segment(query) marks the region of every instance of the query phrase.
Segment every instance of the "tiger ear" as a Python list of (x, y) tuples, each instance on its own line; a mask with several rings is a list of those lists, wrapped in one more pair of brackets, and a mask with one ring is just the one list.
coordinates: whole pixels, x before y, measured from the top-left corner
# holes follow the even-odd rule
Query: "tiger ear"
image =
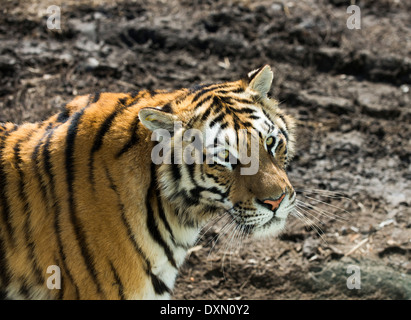
[(147, 107), (140, 110), (138, 115), (141, 122), (145, 127), (151, 131), (158, 129), (165, 129), (170, 132), (174, 132), (174, 122), (179, 120), (174, 115), (156, 108)]
[(271, 87), (271, 86), (273, 79), (273, 73), (269, 65), (264, 66), (249, 73), (248, 74), (248, 80), (249, 82), (248, 87), (255, 91), (259, 92), (262, 97), (266, 97)]

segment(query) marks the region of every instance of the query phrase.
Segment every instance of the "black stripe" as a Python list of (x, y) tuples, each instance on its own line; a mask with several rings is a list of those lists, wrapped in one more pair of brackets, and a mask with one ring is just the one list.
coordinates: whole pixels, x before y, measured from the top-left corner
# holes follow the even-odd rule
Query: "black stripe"
[(100, 92), (96, 92), (94, 95), (91, 103), (97, 103), (99, 101), (101, 93)]
[(194, 176), (195, 174), (195, 164), (190, 164), (192, 165), (185, 165), (188, 169), (189, 176), (194, 187), (193, 189), (190, 189), (190, 194), (192, 199), (196, 199), (198, 201), (201, 195), (201, 192), (206, 191), (216, 194), (220, 195), (221, 198), (224, 198), (228, 196), (228, 192), (223, 192), (218, 189), (215, 187), (206, 188), (199, 185), (197, 183)]
[(120, 108), (118, 108), (119, 105), (124, 104), (124, 102), (119, 101), (118, 106), (117, 104), (117, 109), (108, 116), (104, 121), (100, 127), (95, 137), (93, 145), (90, 152), (89, 161), (89, 178), (90, 182), (94, 189), (94, 155), (101, 147), (103, 143), (103, 139), (106, 134), (110, 129), (113, 123), (115, 118), (126, 108), (124, 105)]
[(202, 96), (211, 91), (215, 88), (213, 87), (207, 87), (209, 88), (204, 88), (194, 96), (191, 102), (191, 104), (193, 104), (202, 97)]
[(221, 129), (224, 129), (229, 126), (229, 123), (227, 122), (223, 122), (220, 126)]
[[(190, 190), (190, 197), (185, 191), (183, 194), (185, 197), (185, 201), (189, 200), (190, 205), (197, 205), (199, 201), (200, 195), (201, 197), (201, 192), (206, 191), (214, 193), (220, 195), (221, 198), (224, 198), (228, 196), (229, 191), (223, 192), (218, 189), (215, 187), (208, 188), (200, 186), (195, 180), (195, 164), (188, 165), (188, 163), (186, 166), (188, 170), (188, 172), (191, 182), (194, 186), (194, 188)], [(214, 140), (214, 147), (217, 147), (218, 143), (218, 138), (220, 130), (221, 132), (221, 127)], [(213, 167), (215, 165), (213, 164), (208, 164), (209, 167)], [(238, 134), (237, 136), (237, 141), (238, 139)]]
[(93, 153), (97, 151), (101, 148), (104, 136), (110, 129), (116, 116), (124, 109), (122, 108), (118, 108), (120, 109), (117, 109), (108, 116), (104, 121), (100, 127), (95, 137), (93, 145), (91, 149), (91, 153)]
[(245, 122), (242, 122), (242, 125), (246, 128), (253, 128), (253, 124), (247, 121), (243, 121)]
[(141, 91), (133, 90), (132, 91), (128, 93), (132, 99), (134, 99), (138, 96), (136, 95), (139, 95)]
[(211, 85), (209, 84), (196, 84), (190, 88), (189, 89), (190, 91), (194, 93), (207, 87)]
[(224, 110), (223, 105), (221, 99), (217, 96), (213, 96), (213, 99), (211, 107), (218, 110)]
[(205, 180), (204, 176), (206, 172), (205, 173), (206, 168), (205, 164), (207, 160), (207, 158), (206, 153), (203, 153), (202, 166), (201, 164), (200, 169), (201, 171), (200, 176), (203, 182), (205, 182)]
[(30, 299), (30, 294), (29, 289), (25, 280), (22, 280), (22, 283), (19, 289), (19, 294), (23, 295), (25, 298), (26, 299)]
[(280, 131), (284, 136), (287, 142), (288, 142), (289, 138), (289, 137), (286, 131), (281, 128), (280, 127)]
[(128, 97), (123, 97), (125, 98), (121, 98), (118, 100), (119, 104), (119, 105), (124, 106), (125, 106), (126, 103), (128, 99)]
[(222, 120), (223, 120), (223, 118), (227, 115), (223, 112), (220, 113), (220, 114), (211, 121), (209, 127), (211, 128)]
[(201, 121), (205, 121), (209, 116), (212, 110), (217, 107), (220, 106), (221, 106), (221, 102), (218, 97), (210, 95), (208, 98), (213, 100), (211, 104), (205, 111), (201, 118)]
[(198, 203), (199, 201), (199, 199), (201, 195), (201, 192), (206, 190), (205, 188), (199, 187), (198, 186), (192, 189), (190, 189), (190, 195), (192, 199), (196, 199)]
[(205, 121), (209, 116), (211, 112), (212, 109), (211, 106), (208, 108), (207, 109), (202, 116), (201, 121)]
[[(285, 128), (286, 130), (279, 128), (280, 132), (283, 134), (287, 142), (289, 139), (289, 137), (287, 132), (288, 128), (287, 127), (287, 123), (283, 115), (278, 113), (277, 115), (283, 122), (286, 128)], [(263, 111), (264, 115), (272, 122), (274, 122), (270, 117), (268, 113), (264, 110)], [(272, 128), (275, 126), (271, 125), (268, 124), (269, 127)]]
[(148, 90), (147, 88), (146, 93), (148, 93), (149, 96), (152, 97), (158, 94), (157, 90), (149, 89)]
[[(32, 158), (33, 166), (33, 171), (35, 176), (39, 183), (41, 193), (43, 201), (47, 207), (48, 209), (49, 207), (49, 205), (47, 197), (47, 192), (46, 183), (43, 178), (43, 175), (40, 173), (39, 168), (41, 164), (38, 156), (40, 148), (43, 144), (44, 140), (46, 137), (53, 124), (51, 121), (48, 126), (45, 129), (44, 135), (40, 138), (36, 146), (35, 147), (31, 157)], [(49, 210), (47, 209), (46, 211), (49, 212)]]
[(66, 139), (65, 161), (68, 198), (70, 220), (73, 226), (77, 242), (78, 242), (85, 264), (97, 288), (97, 293), (102, 293), (102, 289), (97, 277), (97, 273), (91, 253), (87, 243), (86, 235), (83, 226), (77, 216), (74, 194), (74, 179), (75, 169), (74, 165), (75, 155), (74, 151), (77, 132), (81, 117), (84, 113), (86, 107), (72, 116), (72, 120), (68, 129)]
[[(23, 227), (24, 235), (28, 251), (28, 256), (29, 260), (33, 263), (33, 270), (38, 284), (44, 284), (44, 278), (40, 269), (36, 258), (34, 253), (35, 245), (32, 239), (31, 230), (31, 209), (29, 203), (28, 197), (25, 191), (25, 178), (23, 170), (21, 168), (22, 160), (20, 155), (21, 143), (25, 141), (27, 137), (19, 139), (14, 148), (14, 160), (19, 177), (19, 197), (23, 205), (24, 224)], [(28, 137), (29, 139), (34, 130), (28, 133)]]
[[(51, 200), (47, 203), (53, 204), (55, 216), (54, 217), (54, 227), (57, 239), (57, 243), (60, 257), (62, 265), (64, 271), (75, 288), (76, 294), (76, 299), (79, 300), (80, 296), (78, 287), (67, 265), (67, 259), (63, 249), (63, 246), (61, 234), (60, 220), (61, 208), (57, 199), (55, 188), (55, 184), (54, 180), (53, 169), (51, 162), (50, 145), (51, 139), (56, 128), (52, 128), (47, 134), (46, 140), (43, 146), (43, 165), (45, 173), (48, 178), (49, 182), (49, 189)], [(61, 290), (63, 293), (63, 286)]]
[(120, 195), (115, 185), (113, 180), (108, 171), (107, 166), (105, 169), (107, 179), (108, 179), (111, 188), (116, 194), (118, 199), (118, 203), (121, 209), (121, 219), (123, 224), (126, 229), (128, 237), (132, 244), (135, 251), (138, 255), (142, 257), (145, 262), (144, 270), (151, 279), (153, 287), (156, 293), (160, 295), (164, 294), (166, 292), (171, 293), (171, 290), (165, 285), (166, 284), (151, 272), (151, 264), (149, 260), (141, 248), (137, 243), (130, 225), (126, 218), (125, 209), (120, 197)]
[(115, 280), (115, 284), (119, 286), (118, 287), (119, 296), (121, 300), (125, 300), (124, 290), (124, 286), (123, 283), (122, 283), (118, 273), (111, 261), (110, 260), (109, 264)]
[(226, 105), (226, 107), (233, 105), (232, 98), (228, 96), (219, 95), (218, 97), (220, 101)]
[(184, 199), (184, 203), (188, 206), (186, 207), (197, 206), (199, 203), (199, 199), (197, 198), (193, 198), (190, 193), (189, 195), (186, 190), (183, 189), (183, 190), (177, 192), (173, 197), (173, 199), (180, 197), (181, 197)]
[(193, 185), (197, 187), (198, 186), (195, 180), (194, 181), (195, 169), (196, 164), (194, 163), (192, 164), (186, 164), (186, 166), (185, 166), (188, 170), (188, 171), (190, 178), (190, 179), (193, 184)]
[(116, 158), (118, 158), (128, 151), (139, 142), (138, 134), (137, 129), (138, 131), (138, 125), (140, 121), (138, 115), (134, 120), (130, 128), (130, 138), (125, 145), (121, 148), (119, 152), (117, 153)]
[(277, 115), (283, 122), (285, 126), (286, 130), (288, 130), (287, 121), (285, 119), (284, 115), (280, 114), (282, 113), (277, 113)]
[(213, 98), (213, 95), (209, 95), (200, 100), (193, 106), (193, 110), (196, 110), (197, 109), (205, 103)]
[(216, 183), (219, 183), (220, 179), (214, 175), (208, 172), (205, 172), (205, 175), (209, 178), (213, 179)]
[(8, 263), (5, 245), (4, 241), (0, 237), (0, 272), (1, 288), (5, 290), (8, 286), (10, 282), (11, 276), (11, 274), (8, 267)]
[[(120, 114), (126, 109), (135, 105), (140, 99), (137, 99), (131, 103), (125, 105), (127, 98), (119, 99), (119, 100), (115, 110), (105, 119), (103, 123), (100, 127), (98, 132), (95, 138), (91, 151), (89, 163), (89, 180), (94, 189), (94, 153), (98, 151), (102, 147), (103, 139), (105, 135), (110, 129), (116, 117)], [(131, 129), (132, 130), (130, 139), (127, 143), (120, 151), (115, 157), (120, 157), (124, 153), (128, 151), (132, 146), (138, 142), (137, 128), (139, 119), (137, 116), (137, 123), (133, 122)]]
[(157, 197), (157, 186), (155, 170), (155, 166), (152, 162), (151, 167), (151, 181), (150, 186), (147, 193), (146, 200), (145, 205), (146, 203), (147, 215), (147, 226), (152, 239), (156, 242), (163, 248), (166, 255), (171, 265), (177, 269), (177, 266), (171, 250), (168, 245), (163, 238), (160, 232), (155, 218), (153, 209), (151, 205), (151, 197)]
[[(171, 171), (173, 179), (173, 184), (177, 185), (178, 184), (179, 184), (181, 177), (180, 166), (178, 163), (174, 163), (174, 162), (169, 166), (171, 167)], [(171, 159), (174, 161), (175, 154), (173, 149), (172, 151), (171, 155)]]
[(195, 197), (198, 198), (200, 197), (200, 193), (204, 191), (210, 192), (218, 195), (223, 199), (227, 197), (229, 192), (228, 191), (224, 192), (215, 187), (205, 188), (200, 186), (196, 186), (195, 188), (190, 190), (191, 194)]
[(171, 294), (171, 289), (167, 287), (167, 285), (160, 279), (155, 275), (152, 273), (150, 273), (150, 275), (153, 287), (155, 291), (158, 295), (161, 295), (167, 292), (167, 293)]
[(58, 114), (57, 122), (61, 123), (65, 123), (69, 118), (70, 117), (70, 113), (68, 109), (65, 106), (62, 111)]
[[(233, 101), (238, 103), (252, 105), (253, 103), (254, 102), (246, 98), (242, 98), (234, 97), (235, 98), (231, 98)], [(244, 108), (248, 112), (253, 109), (246, 107), (239, 110), (244, 110)]]
[(233, 111), (239, 114), (252, 114), (256, 112), (256, 110), (249, 108), (245, 107), (245, 108), (236, 109)]
[(205, 87), (199, 92), (194, 96), (191, 102), (192, 104), (196, 102), (198, 100), (203, 96), (209, 92), (214, 90), (224, 88), (228, 86), (228, 84), (214, 84), (216, 85), (212, 85)]
[(263, 112), (267, 119), (268, 119), (273, 123), (274, 123), (273, 119), (271, 117), (266, 111), (267, 110), (262, 109)]
[(237, 87), (236, 89), (226, 90), (217, 90), (216, 92), (220, 94), (221, 95), (232, 93), (240, 93), (244, 92), (244, 89), (241, 87)]
[(127, 233), (127, 235), (132, 244), (134, 249), (139, 256), (143, 257), (144, 260), (146, 264), (146, 269), (145, 270), (147, 274), (148, 274), (151, 267), (150, 263), (147, 257), (140, 246), (138, 244), (136, 240), (130, 225), (127, 219), (125, 210), (124, 205), (121, 199), (121, 197), (115, 184), (114, 183), (113, 179), (110, 174), (107, 167), (105, 167), (106, 176), (109, 182), (110, 187), (115, 193), (117, 197), (118, 204), (120, 208), (121, 212), (121, 219), (123, 224), (126, 229)]
[(266, 120), (264, 120), (264, 124), (268, 127), (269, 131), (271, 127), (272, 129), (272, 124), (270, 123)]
[(7, 177), (3, 167), (3, 150), (6, 144), (6, 140), (10, 133), (16, 131), (18, 127), (14, 126), (10, 131), (5, 132), (0, 141), (1, 142), (0, 147), (0, 208), (2, 208), (2, 213), (7, 232), (9, 239), (14, 247), (16, 241), (15, 238), (15, 234), (14, 229), (11, 223), (11, 213), (7, 195), (6, 191), (7, 185)]
[(164, 112), (171, 113), (173, 113), (173, 110), (171, 106), (171, 103), (170, 102), (166, 104), (160, 109)]
[(170, 236), (171, 239), (174, 245), (177, 246), (173, 232), (170, 226), (164, 211), (164, 209), (161, 197), (158, 191), (156, 195), (157, 201), (157, 207), (159, 211), (159, 216), (163, 223), (167, 231), (169, 232)]
[(274, 153), (278, 152), (276, 151), (281, 149), (280, 148), (284, 145), (284, 141), (281, 137), (280, 140), (277, 145), (276, 150), (275, 148)]
[[(131, 97), (130, 101), (126, 101), (122, 104), (125, 104), (125, 102), (129, 102), (126, 105), (126, 107), (130, 107), (134, 106), (140, 101), (141, 97), (142, 96), (134, 96), (136, 97)], [(141, 92), (137, 93), (140, 94), (140, 93)], [(122, 100), (121, 98), (120, 101)]]
[(191, 128), (193, 128), (193, 124), (197, 121), (198, 121), (199, 117), (199, 115), (195, 116), (191, 117), (191, 118), (187, 123), (185, 126), (186, 131), (187, 130)]

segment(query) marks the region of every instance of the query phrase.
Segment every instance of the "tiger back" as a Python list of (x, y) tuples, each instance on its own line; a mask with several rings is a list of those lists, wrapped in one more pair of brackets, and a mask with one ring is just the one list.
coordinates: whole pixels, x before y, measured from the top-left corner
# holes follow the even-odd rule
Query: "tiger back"
[[(100, 93), (77, 97), (59, 112), (42, 122), (17, 125), (8, 122), (0, 126), (0, 292), (3, 298), (12, 299), (149, 299), (170, 297), (179, 268), (183, 264), (187, 251), (195, 242), (202, 227), (214, 217), (228, 215), (246, 235), (258, 237), (278, 233), (284, 228), (287, 216), (294, 206), (295, 193), (284, 171), (294, 152), (294, 121), (278, 107), (277, 102), (267, 97), (273, 77), (271, 69), (266, 66), (248, 74), (248, 78), (237, 81), (166, 92), (161, 90), (132, 93)], [(212, 162), (191, 163), (179, 162), (153, 163), (153, 151), (160, 142), (153, 139), (153, 133), (160, 129), (170, 132), (171, 148), (167, 149), (171, 159), (182, 159), (174, 147), (180, 141), (183, 149), (193, 141), (185, 139), (185, 133), (193, 129), (214, 140), (211, 145), (204, 144), (200, 151), (211, 158)], [(220, 137), (237, 136), (240, 129), (257, 131), (258, 169), (253, 175), (242, 175), (243, 166), (236, 146), (227, 147), (220, 143)]]

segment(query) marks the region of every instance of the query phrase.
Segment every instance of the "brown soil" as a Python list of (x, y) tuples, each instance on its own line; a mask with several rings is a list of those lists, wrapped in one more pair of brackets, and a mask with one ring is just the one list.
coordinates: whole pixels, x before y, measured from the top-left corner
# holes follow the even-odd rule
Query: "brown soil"
[[(203, 82), (209, 83), (233, 80), (264, 64), (270, 64), (276, 72), (271, 94), (279, 99), (283, 107), (299, 120), (298, 153), (290, 168), (290, 177), (300, 194), (299, 199), (312, 207), (304, 213), (322, 230), (307, 226), (297, 218), (290, 217), (287, 229), (279, 238), (240, 241), (229, 229), (226, 235), (221, 222), (204, 230), (204, 235), (192, 251), (177, 280), (174, 299), (411, 299), (411, 15), (411, 2), (394, 0), (358, 1), (362, 17), (360, 30), (351, 30), (346, 27), (348, 1), (334, 0), (280, 2), (258, 0), (130, 1), (26, 1), (10, 0), (3, 2), (0, 11), (0, 121), (22, 122), (40, 120), (53, 113), (75, 95), (99, 91), (129, 91), (133, 89), (175, 89)], [(47, 6), (61, 5), (61, 31), (47, 30)], [(361, 289), (347, 289), (348, 265), (359, 266), (361, 274)]]

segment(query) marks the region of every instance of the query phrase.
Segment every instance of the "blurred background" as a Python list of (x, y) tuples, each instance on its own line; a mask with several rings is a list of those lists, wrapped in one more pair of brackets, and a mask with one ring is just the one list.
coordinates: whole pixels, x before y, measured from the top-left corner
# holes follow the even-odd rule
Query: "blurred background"
[[(284, 109), (298, 120), (298, 153), (289, 170), (290, 179), (299, 193), (301, 219), (290, 217), (287, 229), (280, 237), (261, 240), (245, 239), (240, 247), (236, 235), (224, 234), (221, 225), (208, 226), (178, 276), (173, 299), (411, 299), (411, 2), (395, 0), (360, 1), (326, 0), (284, 1), (210, 0), (58, 1), (0, 0), (0, 122), (38, 121), (54, 113), (75, 95), (101, 91), (119, 92), (143, 89), (176, 89), (197, 84), (236, 80), (264, 64), (271, 64), (275, 75), (271, 95), (279, 100)], [(360, 29), (348, 28), (347, 22), (353, 14), (346, 11), (352, 3), (361, 10)], [(360, 289), (350, 289), (347, 280), (351, 275), (350, 264), (360, 270)], [(56, 11), (50, 11), (50, 5), (59, 6), (60, 21), (49, 19)]]

